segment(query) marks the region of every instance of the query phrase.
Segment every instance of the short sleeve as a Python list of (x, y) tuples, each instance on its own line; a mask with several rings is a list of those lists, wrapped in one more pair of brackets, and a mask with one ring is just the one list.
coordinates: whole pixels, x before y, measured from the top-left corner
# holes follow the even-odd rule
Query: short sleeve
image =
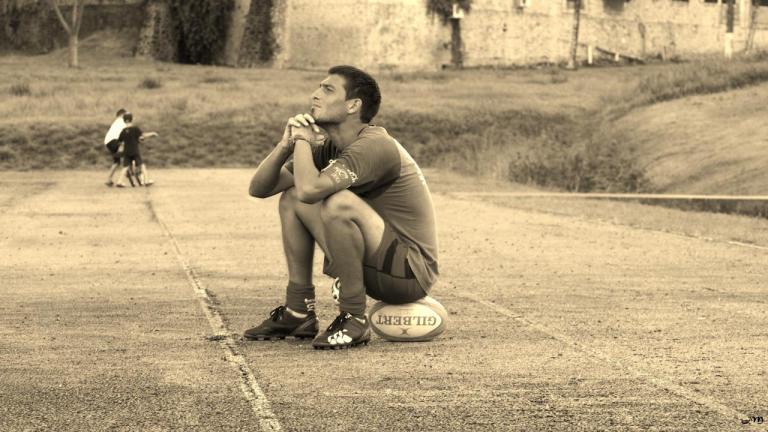
[(349, 187), (363, 187), (369, 185), (380, 185), (395, 179), (399, 175), (400, 157), (395, 143), (389, 140), (371, 139), (361, 139), (344, 148), (336, 159), (332, 159), (322, 171), (326, 175), (337, 185), (337, 190)]

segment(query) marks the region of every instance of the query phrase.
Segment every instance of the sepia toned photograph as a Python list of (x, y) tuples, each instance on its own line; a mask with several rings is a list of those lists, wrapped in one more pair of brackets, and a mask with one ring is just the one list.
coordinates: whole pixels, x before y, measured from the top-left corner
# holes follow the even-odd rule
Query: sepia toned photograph
[(56, 431), (475, 432), (518, 431), (768, 431), (768, 0), (0, 0), (0, 432)]

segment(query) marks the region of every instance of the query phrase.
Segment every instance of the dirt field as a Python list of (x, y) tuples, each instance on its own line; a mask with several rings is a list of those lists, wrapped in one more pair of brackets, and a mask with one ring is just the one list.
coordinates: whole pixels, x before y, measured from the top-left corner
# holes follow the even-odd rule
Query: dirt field
[[(434, 342), (412, 344), (390, 343), (376, 338), (368, 347), (341, 352), (315, 352), (307, 342), (244, 342), (238, 334), (259, 321), (283, 299), (286, 276), (280, 241), (276, 199), (257, 200), (246, 197), (251, 170), (154, 170), (157, 185), (147, 189), (109, 189), (102, 185), (106, 172), (0, 172), (0, 424), (1, 431), (47, 430), (68, 431), (96, 430), (473, 431), (703, 431), (766, 430), (757, 417), (768, 421), (766, 327), (767, 245), (732, 245), (705, 231), (695, 235), (624, 225), (609, 213), (601, 215), (527, 207), (450, 193), (473, 188), (443, 173), (429, 172), (438, 217), (442, 276), (433, 293), (450, 311), (449, 330)], [(334, 317), (327, 279), (317, 274), (319, 310), (323, 326)], [(766, 222), (712, 214), (719, 225), (735, 224), (765, 231)], [(636, 205), (630, 213), (669, 214), (670, 210)]]

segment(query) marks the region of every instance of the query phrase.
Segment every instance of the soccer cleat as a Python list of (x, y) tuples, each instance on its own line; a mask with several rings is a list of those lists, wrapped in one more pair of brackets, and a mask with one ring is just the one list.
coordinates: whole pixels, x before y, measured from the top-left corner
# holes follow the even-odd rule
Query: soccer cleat
[(348, 313), (342, 312), (323, 333), (319, 335), (313, 340), (312, 344), (315, 349), (344, 349), (356, 346), (362, 344), (367, 344), (371, 338), (371, 327), (369, 321), (366, 319), (362, 321)]
[(154, 184), (154, 180), (147, 180), (144, 184), (145, 187), (148, 187), (153, 185)]
[(244, 338), (252, 340), (275, 340), (284, 339), (290, 336), (299, 339), (314, 338), (319, 331), (319, 326), (315, 312), (309, 312), (306, 317), (302, 318), (297, 317), (287, 311), (286, 306), (280, 306), (270, 312), (270, 316), (258, 326), (244, 331)]
[(121, 188), (125, 188), (126, 186), (126, 185), (122, 183), (119, 183), (115, 184), (116, 187)]
[(113, 181), (112, 180), (108, 180), (110, 181), (105, 182), (105, 185), (109, 187), (113, 187), (114, 185)]
[(339, 307), (339, 303), (340, 293), (341, 283), (340, 278), (335, 278), (332, 284), (331, 289), (331, 294), (335, 305)]

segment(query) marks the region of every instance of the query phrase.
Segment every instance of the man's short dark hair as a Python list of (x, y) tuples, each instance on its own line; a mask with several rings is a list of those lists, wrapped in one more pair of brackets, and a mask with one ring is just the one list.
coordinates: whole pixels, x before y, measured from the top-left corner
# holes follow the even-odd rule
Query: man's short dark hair
[(123, 114), (123, 120), (126, 122), (131, 122), (133, 121), (133, 117), (132, 113), (128, 112), (127, 112)]
[(377, 115), (381, 102), (381, 95), (379, 87), (374, 78), (367, 73), (355, 67), (346, 65), (339, 65), (329, 69), (328, 73), (334, 75), (341, 75), (345, 80), (346, 100), (357, 98), (361, 99), (362, 103), (362, 107), (360, 113), (360, 120), (364, 123), (368, 123)]
[(122, 108), (117, 111), (116, 116), (121, 116), (127, 112), (124, 108)]

